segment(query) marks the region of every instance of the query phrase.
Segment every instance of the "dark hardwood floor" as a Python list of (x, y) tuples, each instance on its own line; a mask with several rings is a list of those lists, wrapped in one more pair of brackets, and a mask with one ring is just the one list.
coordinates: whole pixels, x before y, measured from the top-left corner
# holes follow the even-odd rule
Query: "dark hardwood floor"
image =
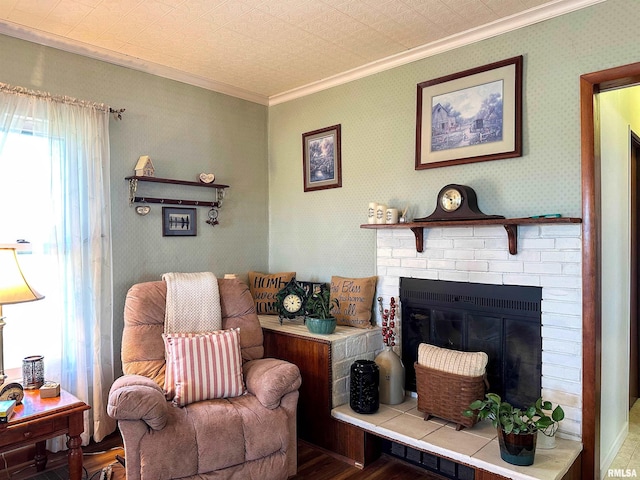
[[(385, 455), (363, 469), (359, 469), (348, 464), (303, 441), (298, 442), (298, 473), (290, 480), (438, 480), (442, 478), (389, 456)], [(124, 468), (116, 460), (116, 454), (124, 456), (121, 438), (117, 432), (98, 444), (92, 444), (83, 448), (84, 454), (83, 463), (88, 475), (84, 480), (98, 480), (101, 469), (112, 464), (112, 475), (111, 480), (126, 480)], [(45, 472), (37, 473), (33, 466), (16, 469), (6, 468), (0, 471), (0, 480), (56, 480), (60, 478), (47, 473), (66, 466), (66, 453), (49, 454), (49, 460)]]

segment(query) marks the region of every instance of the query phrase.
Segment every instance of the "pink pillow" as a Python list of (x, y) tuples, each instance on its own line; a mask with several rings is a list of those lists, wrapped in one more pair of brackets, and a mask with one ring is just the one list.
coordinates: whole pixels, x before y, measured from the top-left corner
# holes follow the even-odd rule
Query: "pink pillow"
[(216, 398), (224, 398), (240, 396), (245, 393), (245, 389), (242, 374), (242, 360), (240, 350), (239, 329), (230, 329), (207, 333), (183, 333), (163, 334), (166, 352), (166, 376), (165, 387), (167, 399), (172, 399), (175, 405), (181, 407), (198, 401)]

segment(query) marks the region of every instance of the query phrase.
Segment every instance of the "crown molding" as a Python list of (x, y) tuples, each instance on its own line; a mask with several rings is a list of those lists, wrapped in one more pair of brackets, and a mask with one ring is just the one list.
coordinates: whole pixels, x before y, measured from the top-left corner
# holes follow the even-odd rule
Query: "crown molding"
[(458, 34), (367, 64), (307, 85), (267, 97), (263, 95), (155, 63), (90, 45), (38, 30), (28, 29), (6, 21), (0, 21), (0, 34), (24, 40), (154, 75), (188, 84), (267, 106), (272, 106), (299, 98), (438, 54), (468, 45), (606, 1), (607, 0), (557, 0), (552, 2)]
[(170, 67), (112, 51), (38, 30), (30, 29), (5, 21), (0, 21), (0, 34), (20, 39), (98, 60), (184, 83), (231, 96), (264, 105), (268, 105), (268, 97), (223, 83), (184, 72)]
[(557, 0), (557, 1), (519, 13), (467, 31), (385, 58), (298, 88), (269, 97), (269, 106), (275, 105), (296, 99), (378, 73), (461, 47), (465, 46), (553, 18), (597, 4), (607, 0)]

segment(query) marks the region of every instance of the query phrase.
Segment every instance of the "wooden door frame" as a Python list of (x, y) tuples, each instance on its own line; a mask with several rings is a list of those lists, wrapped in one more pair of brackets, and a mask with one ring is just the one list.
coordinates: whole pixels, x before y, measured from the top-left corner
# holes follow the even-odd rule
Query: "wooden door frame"
[(582, 75), (580, 79), (581, 138), (581, 170), (583, 233), (582, 272), (583, 302), (583, 331), (582, 440), (583, 444), (582, 463), (583, 478), (599, 479), (600, 459), (601, 361), (601, 240), (600, 236), (601, 230), (600, 195), (601, 191), (600, 166), (600, 145), (599, 102), (596, 94), (603, 91), (640, 83), (640, 63), (636, 63)]

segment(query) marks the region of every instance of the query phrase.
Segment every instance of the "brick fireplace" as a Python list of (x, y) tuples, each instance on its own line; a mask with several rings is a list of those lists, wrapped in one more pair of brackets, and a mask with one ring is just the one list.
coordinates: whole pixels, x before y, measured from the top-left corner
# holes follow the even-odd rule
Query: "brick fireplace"
[(517, 285), (542, 287), (542, 394), (545, 399), (562, 405), (567, 416), (560, 426), (560, 436), (575, 440), (581, 440), (582, 374), (582, 327), (581, 224), (554, 224), (550, 225), (522, 225), (518, 227), (518, 254), (509, 255), (507, 234), (501, 225), (491, 226), (437, 227), (424, 229), (424, 249), (422, 253), (416, 251), (415, 237), (409, 229), (377, 229), (377, 258), (378, 291), (387, 306), (391, 296), (399, 298), (400, 277), (502, 285)]

